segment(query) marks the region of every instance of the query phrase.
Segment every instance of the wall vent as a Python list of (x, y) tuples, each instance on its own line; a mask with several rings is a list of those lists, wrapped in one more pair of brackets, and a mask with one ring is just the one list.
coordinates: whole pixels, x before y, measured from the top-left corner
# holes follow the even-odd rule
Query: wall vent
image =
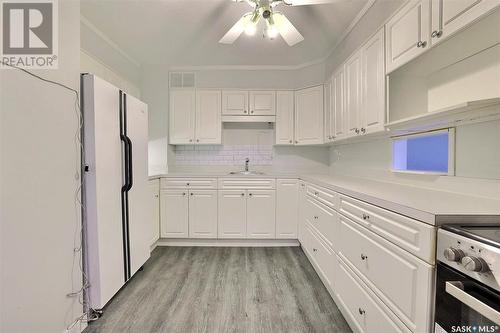
[(170, 88), (194, 88), (195, 86), (195, 73), (191, 72), (171, 72), (170, 75), (169, 84), (170, 82)]

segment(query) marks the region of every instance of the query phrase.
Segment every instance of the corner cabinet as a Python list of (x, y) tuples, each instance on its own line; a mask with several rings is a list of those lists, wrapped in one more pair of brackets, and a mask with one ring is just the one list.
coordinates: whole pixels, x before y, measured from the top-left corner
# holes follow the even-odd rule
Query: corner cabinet
[(324, 118), (324, 108), (323, 85), (313, 87), (296, 91), (295, 94), (295, 138), (294, 143), (297, 145), (304, 145), (323, 144)]
[(276, 121), (275, 125), (276, 145), (293, 145), (295, 140), (294, 135), (294, 91), (277, 91), (276, 94)]
[(221, 92), (216, 90), (175, 89), (170, 91), (169, 126), (169, 144), (183, 145), (200, 144), (221, 144)]

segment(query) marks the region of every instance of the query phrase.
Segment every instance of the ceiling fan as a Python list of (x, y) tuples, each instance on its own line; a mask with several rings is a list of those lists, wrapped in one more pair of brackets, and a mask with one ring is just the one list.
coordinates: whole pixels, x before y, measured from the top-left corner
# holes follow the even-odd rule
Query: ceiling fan
[(282, 4), (289, 6), (311, 5), (331, 3), (339, 0), (232, 0), (235, 2), (247, 2), (254, 10), (244, 14), (221, 39), (218, 43), (227, 44), (232, 44), (244, 32), (248, 35), (254, 35), (257, 29), (257, 25), (262, 17), (265, 21), (266, 27), (265, 34), (268, 38), (273, 39), (281, 35), (288, 45), (292, 46), (304, 40), (304, 38), (283, 13), (274, 10), (275, 7)]

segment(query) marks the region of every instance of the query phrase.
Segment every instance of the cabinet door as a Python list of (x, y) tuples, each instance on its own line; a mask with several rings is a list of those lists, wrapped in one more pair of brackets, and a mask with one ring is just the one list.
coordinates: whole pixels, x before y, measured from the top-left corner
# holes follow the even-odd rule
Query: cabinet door
[(278, 91), (276, 94), (277, 105), (276, 106), (276, 121), (275, 126), (276, 144), (283, 145), (293, 145), (294, 135), (294, 95), (293, 91)]
[(191, 190), (189, 194), (189, 238), (217, 238), (217, 209), (218, 211), (217, 202), (217, 190)]
[(226, 91), (222, 91), (222, 115), (248, 115), (248, 109), (249, 111), (248, 102), (248, 92), (240, 90), (230, 90)]
[(159, 179), (155, 179), (150, 181), (149, 182), (150, 197), (152, 210), (151, 219), (151, 228), (150, 245), (154, 244), (159, 238), (160, 228), (160, 190)]
[(246, 190), (219, 190), (218, 195), (218, 238), (246, 238), (246, 217), (247, 213), (246, 200)]
[(195, 92), (192, 88), (188, 90), (170, 90), (169, 127), (169, 144), (193, 144), (195, 135)]
[(266, 238), (275, 238), (275, 231), (276, 227), (275, 218), (276, 196), (275, 190), (248, 190), (247, 205), (247, 238), (255, 238), (259, 239)]
[(160, 233), (162, 238), (188, 238), (188, 196), (186, 190), (168, 190), (160, 192), (160, 210), (161, 218)]
[(376, 132), (384, 130), (385, 114), (385, 77), (384, 54), (384, 31), (382, 29), (364, 45), (362, 49), (362, 116), (361, 115), (363, 125), (361, 129), (362, 134)]
[(459, 30), (463, 28), (491, 10), (500, 5), (500, 1), (496, 0), (432, 0), (432, 24), (431, 43), (435, 44), (440, 42)]
[(358, 51), (348, 59), (345, 65), (346, 85), (346, 101), (347, 135), (352, 136), (360, 133), (361, 90), (361, 52)]
[(196, 92), (196, 118), (195, 135), (197, 144), (221, 144), (221, 92), (212, 90), (200, 90)]
[(307, 195), (306, 183), (303, 181), (299, 181), (298, 198), (299, 196), (298, 211), (298, 239), (301, 244), (303, 243), (305, 235), (306, 215), (306, 197), (307, 199), (306, 193)]
[(276, 200), (276, 238), (293, 239), (297, 239), (298, 221), (299, 197), (299, 183), (298, 179), (277, 179)]
[(276, 104), (276, 93), (273, 91), (252, 91), (249, 93), (250, 101), (250, 115), (276, 115), (276, 110), (275, 106)]
[(332, 95), (332, 81), (330, 78), (324, 85), (324, 142), (328, 142), (332, 141), (333, 129), (331, 119), (333, 118)]
[(333, 128), (332, 136), (335, 138), (340, 138), (346, 135), (345, 108), (345, 77), (343, 65), (334, 75), (332, 79), (332, 119), (330, 119), (330, 127)]
[(324, 129), (323, 122), (323, 85), (300, 90), (295, 93), (295, 144), (301, 145), (322, 144), (323, 142), (323, 133)]
[(408, 4), (401, 9), (386, 25), (386, 57), (387, 72), (390, 72), (408, 62), (422, 53), (428, 48), (430, 17), (430, 5), (429, 0), (418, 0), (420, 1), (411, 0)]

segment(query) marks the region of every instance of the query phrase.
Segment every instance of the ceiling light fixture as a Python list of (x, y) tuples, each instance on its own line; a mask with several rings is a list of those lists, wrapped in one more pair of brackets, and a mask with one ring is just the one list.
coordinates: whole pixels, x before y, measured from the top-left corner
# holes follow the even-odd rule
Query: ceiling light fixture
[(260, 18), (260, 16), (258, 10), (255, 10), (248, 21), (245, 26), (245, 30), (244, 30), (246, 35), (251, 36), (255, 35), (257, 28), (257, 23), (259, 22)]

